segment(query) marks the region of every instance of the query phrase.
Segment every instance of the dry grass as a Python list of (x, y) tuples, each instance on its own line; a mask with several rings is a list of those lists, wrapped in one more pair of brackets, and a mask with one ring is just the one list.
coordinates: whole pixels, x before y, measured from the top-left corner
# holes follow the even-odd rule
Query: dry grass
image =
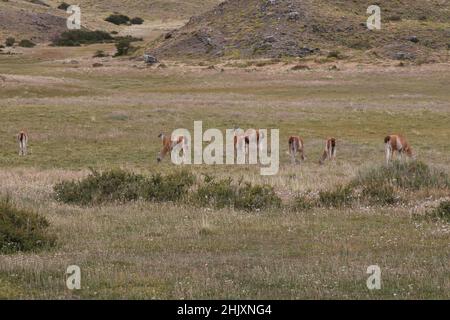
[[(346, 209), (315, 209), (300, 213), (277, 211), (245, 213), (228, 209), (221, 210), (201, 209), (170, 204), (133, 203), (124, 205), (83, 208), (59, 204), (52, 199), (52, 186), (62, 180), (86, 176), (88, 167), (99, 169), (119, 167), (143, 173), (170, 172), (174, 167), (166, 161), (158, 167), (155, 159), (159, 148), (158, 133), (181, 127), (192, 128), (194, 120), (203, 120), (205, 128), (261, 127), (280, 128), (282, 146), (290, 134), (301, 134), (306, 140), (307, 162), (293, 167), (283, 149), (280, 173), (272, 177), (260, 177), (258, 167), (214, 166), (196, 166), (191, 169), (198, 175), (207, 173), (273, 185), (284, 201), (301, 192), (316, 192), (351, 180), (360, 169), (381, 164), (383, 160), (383, 137), (390, 132), (403, 132), (409, 139), (421, 159), (448, 172), (450, 97), (447, 89), (449, 65), (441, 65), (406, 68), (342, 65), (340, 72), (328, 72), (326, 65), (307, 72), (290, 72), (292, 66), (270, 65), (259, 69), (226, 67), (223, 73), (170, 61), (168, 70), (134, 68), (135, 62), (107, 60), (106, 67), (93, 70), (88, 59), (98, 47), (93, 47), (77, 67), (57, 62), (39, 61), (34, 57), (0, 57), (0, 73), (13, 81), (0, 82), (0, 118), (4, 120), (0, 129), (0, 194), (8, 194), (22, 207), (34, 209), (49, 219), (58, 237), (58, 247), (46, 252), (0, 256), (0, 298), (293, 298), (359, 298), (390, 299), (433, 298), (448, 299), (450, 290), (448, 259), (449, 225), (441, 221), (416, 220), (414, 216), (425, 212), (446, 196), (432, 190), (405, 205)], [(338, 139), (338, 162), (323, 166), (317, 165), (324, 138), (334, 134)], [(64, 272), (70, 264), (80, 265), (82, 272), (82, 291), (71, 292), (64, 288)], [(377, 263), (382, 269), (383, 289), (375, 292), (366, 289), (366, 268)], [(20, 128), (27, 128), (30, 134), (30, 156), (18, 158), (14, 136)]]

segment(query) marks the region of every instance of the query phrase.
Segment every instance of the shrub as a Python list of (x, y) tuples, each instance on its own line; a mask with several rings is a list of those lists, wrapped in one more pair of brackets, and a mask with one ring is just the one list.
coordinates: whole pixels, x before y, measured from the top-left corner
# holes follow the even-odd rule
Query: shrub
[(130, 19), (128, 16), (121, 14), (111, 14), (110, 16), (105, 19), (105, 21), (118, 25), (126, 24), (130, 23)]
[(391, 184), (402, 189), (418, 190), (424, 188), (446, 188), (450, 187), (450, 180), (448, 176), (445, 172), (429, 168), (425, 163), (418, 161), (403, 162), (395, 161), (392, 165), (375, 168), (366, 172), (362, 172), (352, 183), (355, 185), (369, 185), (376, 184), (380, 185), (385, 184)]
[(194, 177), (189, 173), (185, 171), (176, 172), (172, 174), (165, 176), (158, 174), (148, 177), (117, 169), (100, 173), (94, 171), (87, 177), (79, 181), (64, 181), (54, 186), (55, 197), (58, 201), (70, 204), (87, 205), (92, 205), (110, 202), (116, 202), (123, 203), (137, 200), (142, 198), (148, 201), (176, 201), (186, 194), (194, 182)]
[(389, 205), (394, 204), (397, 200), (395, 189), (392, 185), (384, 183), (371, 183), (363, 186), (361, 195), (362, 199), (368, 201), (369, 204), (374, 204)]
[(27, 48), (31, 48), (35, 46), (36, 44), (29, 40), (25, 39), (23, 40), (21, 40), (18, 45), (21, 47)]
[(16, 40), (14, 40), (16, 39), (12, 37), (8, 37), (5, 41), (5, 46), (10, 47), (14, 45)]
[(212, 206), (216, 208), (233, 207), (239, 210), (251, 211), (279, 207), (281, 204), (281, 200), (275, 193), (273, 187), (266, 185), (253, 185), (249, 183), (242, 184), (240, 183), (234, 184), (232, 179), (230, 178), (217, 181), (212, 177), (206, 175), (204, 184), (199, 187), (192, 198), (193, 202), (202, 206)]
[(101, 173), (94, 171), (87, 177), (79, 181), (64, 181), (54, 186), (55, 198), (59, 201), (70, 204), (88, 205), (105, 203), (106, 202), (123, 202), (136, 200), (140, 197), (143, 183), (145, 183), (145, 176), (128, 173), (122, 170), (113, 170)]
[(232, 179), (230, 178), (217, 181), (211, 176), (205, 176), (204, 184), (199, 187), (193, 197), (193, 202), (202, 206), (212, 206), (216, 208), (233, 207), (234, 205), (236, 194), (235, 188), (232, 184)]
[(352, 190), (351, 186), (346, 186), (338, 185), (334, 190), (328, 191), (323, 191), (319, 192), (319, 204), (328, 207), (344, 207), (350, 205), (354, 199), (352, 195)]
[(96, 58), (108, 57), (108, 53), (107, 55), (103, 50), (97, 50), (93, 57)]
[(70, 4), (66, 3), (67, 2), (63, 2), (56, 8), (66, 11), (70, 6)]
[(248, 211), (268, 209), (269, 208), (275, 208), (280, 207), (281, 203), (281, 199), (276, 195), (272, 186), (266, 185), (251, 185), (250, 183), (246, 183), (245, 186), (238, 188), (238, 193), (235, 202), (234, 207), (237, 209)]
[(302, 211), (307, 211), (313, 209), (317, 204), (315, 200), (308, 197), (307, 195), (300, 194), (296, 196), (295, 197), (291, 206), (292, 210), (297, 212)]
[(0, 200), (0, 254), (7, 254), (19, 251), (30, 251), (37, 250), (53, 246), (56, 242), (56, 237), (48, 231), (49, 224), (46, 219), (33, 212), (16, 208), (12, 205), (8, 199)]
[(139, 25), (143, 24), (144, 20), (143, 19), (139, 17), (134, 17), (136, 18), (132, 18), (130, 21), (131, 24), (135, 25)]
[(116, 47), (117, 51), (115, 55), (113, 56), (120, 56), (127, 55), (130, 51), (133, 48), (131, 44), (131, 40), (127, 39), (123, 39), (116, 43)]
[(195, 180), (194, 176), (188, 171), (180, 171), (164, 176), (160, 174), (156, 174), (151, 177), (145, 181), (143, 185), (142, 194), (145, 200), (162, 202), (165, 201), (177, 201), (182, 199), (188, 192), (191, 186), (194, 184)]
[(448, 201), (442, 201), (439, 205), (439, 206), (429, 213), (429, 217), (430, 216), (433, 218), (441, 219), (445, 221), (450, 222), (450, 201), (446, 200)]
[(78, 30), (71, 30), (63, 32), (60, 36), (52, 40), (52, 45), (57, 46), (79, 46), (82, 44), (88, 44), (110, 42), (114, 40), (114, 39), (110, 34), (104, 31), (96, 30), (98, 31)]

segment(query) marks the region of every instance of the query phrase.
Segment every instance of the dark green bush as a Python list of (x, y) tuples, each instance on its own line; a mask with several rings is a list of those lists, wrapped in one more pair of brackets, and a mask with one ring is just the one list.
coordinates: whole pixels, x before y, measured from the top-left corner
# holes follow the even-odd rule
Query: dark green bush
[(167, 175), (156, 174), (147, 179), (143, 185), (142, 194), (145, 200), (162, 202), (167, 201), (178, 201), (186, 196), (190, 188), (195, 183), (195, 177), (189, 172), (183, 170)]
[(70, 6), (70, 4), (66, 3), (67, 2), (63, 2), (56, 8), (66, 11)]
[(158, 174), (148, 177), (117, 169), (100, 173), (94, 171), (87, 177), (79, 181), (64, 181), (54, 186), (55, 197), (58, 201), (70, 204), (87, 205), (92, 205), (110, 202), (118, 202), (123, 203), (137, 200), (141, 198), (148, 201), (176, 201), (186, 194), (195, 181), (193, 175), (185, 171), (176, 172), (165, 176)]
[(47, 220), (36, 213), (14, 207), (7, 198), (0, 201), (0, 254), (7, 254), (19, 251), (32, 251), (50, 247), (56, 244), (56, 237), (49, 232), (49, 224)]
[(16, 40), (14, 40), (16, 39), (12, 37), (8, 37), (5, 41), (5, 45), (6, 47), (10, 47), (14, 45)]
[(115, 55), (113, 56), (123, 56), (128, 54), (132, 48), (133, 48), (131, 44), (131, 40), (127, 39), (123, 39), (116, 43), (116, 47), (117, 51)]
[(101, 173), (94, 171), (87, 177), (79, 181), (64, 181), (54, 186), (55, 196), (57, 200), (65, 203), (72, 204), (86, 205), (99, 204), (107, 202), (125, 202), (139, 199), (141, 195), (143, 186), (146, 180), (144, 176), (126, 172), (122, 170), (113, 170)]
[(236, 197), (234, 206), (236, 209), (248, 211), (261, 210), (271, 208), (277, 208), (281, 206), (281, 200), (276, 194), (272, 186), (266, 185), (254, 185), (247, 183), (239, 188), (238, 187), (238, 192)]
[(52, 40), (52, 45), (57, 46), (79, 46), (82, 44), (89, 44), (110, 42), (115, 39), (107, 32), (98, 30), (96, 31), (80, 30), (70, 30), (64, 32), (59, 36)]
[(230, 178), (217, 181), (213, 177), (209, 176), (205, 176), (205, 180), (203, 185), (199, 186), (196, 192), (193, 197), (194, 203), (198, 204), (201, 206), (212, 206), (216, 208), (232, 207), (234, 205), (236, 193), (235, 188), (232, 184), (232, 179)]
[(131, 24), (135, 25), (139, 25), (143, 24), (144, 20), (143, 19), (139, 17), (134, 17), (136, 18), (132, 18), (130, 21)]
[(29, 40), (25, 39), (22, 40), (17, 44), (21, 47), (27, 48), (31, 48), (35, 46), (36, 46), (36, 44)]
[(112, 14), (106, 18), (105, 21), (112, 23), (116, 25), (128, 24), (130, 23), (130, 19), (128, 16), (121, 14)]

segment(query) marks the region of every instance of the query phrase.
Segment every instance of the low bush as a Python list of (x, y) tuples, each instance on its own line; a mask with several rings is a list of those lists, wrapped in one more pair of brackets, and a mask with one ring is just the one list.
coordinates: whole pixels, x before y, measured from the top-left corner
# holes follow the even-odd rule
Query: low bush
[(115, 39), (107, 32), (98, 30), (97, 31), (79, 30), (70, 30), (64, 32), (53, 40), (52, 43), (53, 46), (79, 46), (82, 44), (89, 44), (100, 43), (111, 42)]
[(141, 195), (142, 187), (145, 182), (145, 177), (141, 175), (126, 172), (122, 170), (113, 170), (101, 173), (94, 171), (87, 177), (79, 181), (64, 181), (54, 186), (55, 197), (58, 201), (70, 204), (88, 205), (99, 204), (107, 202), (125, 202), (139, 199)]
[(234, 207), (236, 209), (248, 211), (260, 210), (272, 208), (277, 208), (281, 206), (281, 200), (276, 194), (272, 186), (266, 185), (254, 185), (247, 183), (239, 188), (238, 187), (238, 191), (235, 202)]
[(128, 16), (121, 14), (112, 14), (106, 18), (105, 21), (112, 23), (116, 25), (128, 24), (130, 23), (130, 19)]
[(54, 186), (55, 198), (59, 201), (69, 204), (88, 205), (93, 205), (111, 202), (116, 202), (123, 203), (140, 199), (151, 201), (176, 201), (186, 194), (195, 181), (193, 175), (185, 171), (176, 172), (165, 176), (158, 174), (148, 177), (141, 175), (128, 172), (118, 169), (101, 173), (94, 171), (87, 177), (79, 181), (64, 181)]
[(116, 50), (117, 50), (114, 56), (116, 57), (119, 56), (123, 56), (128, 54), (133, 48), (133, 46), (131, 44), (131, 40), (127, 39), (123, 39), (116, 43)]
[(47, 220), (36, 213), (14, 207), (8, 199), (2, 199), (0, 202), (0, 254), (7, 254), (19, 251), (33, 251), (51, 247), (56, 244), (56, 237), (49, 232), (49, 223)]
[(354, 185), (359, 185), (363, 186), (368, 185), (378, 185), (389, 184), (407, 190), (417, 190), (425, 188), (437, 188), (437, 189), (450, 187), (450, 181), (449, 177), (445, 172), (436, 170), (431, 168), (423, 162), (418, 161), (402, 162), (396, 161), (390, 165), (374, 168), (368, 171), (362, 172), (359, 175), (352, 183)]
[(16, 41), (15, 38), (11, 37), (8, 37), (5, 41), (5, 45), (6, 47), (10, 47), (14, 45)]
[(36, 46), (36, 44), (29, 40), (25, 39), (22, 40), (17, 44), (21, 47), (27, 48), (31, 48)]
[(239, 210), (252, 211), (280, 207), (281, 203), (281, 199), (275, 194), (273, 187), (266, 185), (253, 185), (249, 183), (242, 184), (242, 182), (234, 183), (231, 178), (224, 179), (216, 181), (216, 179), (210, 176), (206, 176), (203, 184), (199, 186), (196, 192), (191, 199), (193, 203), (202, 206), (211, 206), (217, 208), (232, 207)]
[(93, 57), (96, 58), (108, 57), (108, 54), (106, 53), (102, 50), (97, 50), (94, 55)]
[(136, 18), (132, 18), (130, 21), (131, 24), (136, 25), (140, 25), (144, 23), (144, 20), (143, 19), (139, 17), (134, 17)]
[(164, 202), (169, 201), (175, 202), (181, 200), (186, 197), (190, 188), (195, 183), (195, 177), (188, 171), (183, 170), (167, 175), (156, 174), (147, 179), (142, 186), (142, 194), (144, 199), (150, 201)]
[(297, 212), (308, 211), (312, 209), (317, 206), (317, 200), (304, 194), (299, 194), (297, 195), (296, 195), (291, 205), (291, 210)]
[(71, 5), (65, 2), (62, 2), (57, 8), (61, 10), (62, 10), (66, 11), (70, 6)]

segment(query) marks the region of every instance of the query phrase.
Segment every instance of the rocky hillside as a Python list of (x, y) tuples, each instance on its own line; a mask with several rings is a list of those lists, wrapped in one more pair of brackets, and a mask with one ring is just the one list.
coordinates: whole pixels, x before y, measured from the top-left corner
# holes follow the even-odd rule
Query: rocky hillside
[(162, 57), (182, 57), (201, 58), (224, 57), (242, 58), (296, 56), (304, 56), (321, 52), (329, 52), (334, 50), (370, 53), (378, 57), (397, 59), (448, 59), (448, 50), (450, 46), (450, 2), (446, 0), (380, 0), (375, 2), (381, 7), (382, 26), (380, 30), (370, 31), (366, 26), (368, 15), (366, 11), (371, 2), (359, 0), (227, 0), (205, 14), (194, 17), (183, 27), (165, 35), (148, 46), (150, 51)]

